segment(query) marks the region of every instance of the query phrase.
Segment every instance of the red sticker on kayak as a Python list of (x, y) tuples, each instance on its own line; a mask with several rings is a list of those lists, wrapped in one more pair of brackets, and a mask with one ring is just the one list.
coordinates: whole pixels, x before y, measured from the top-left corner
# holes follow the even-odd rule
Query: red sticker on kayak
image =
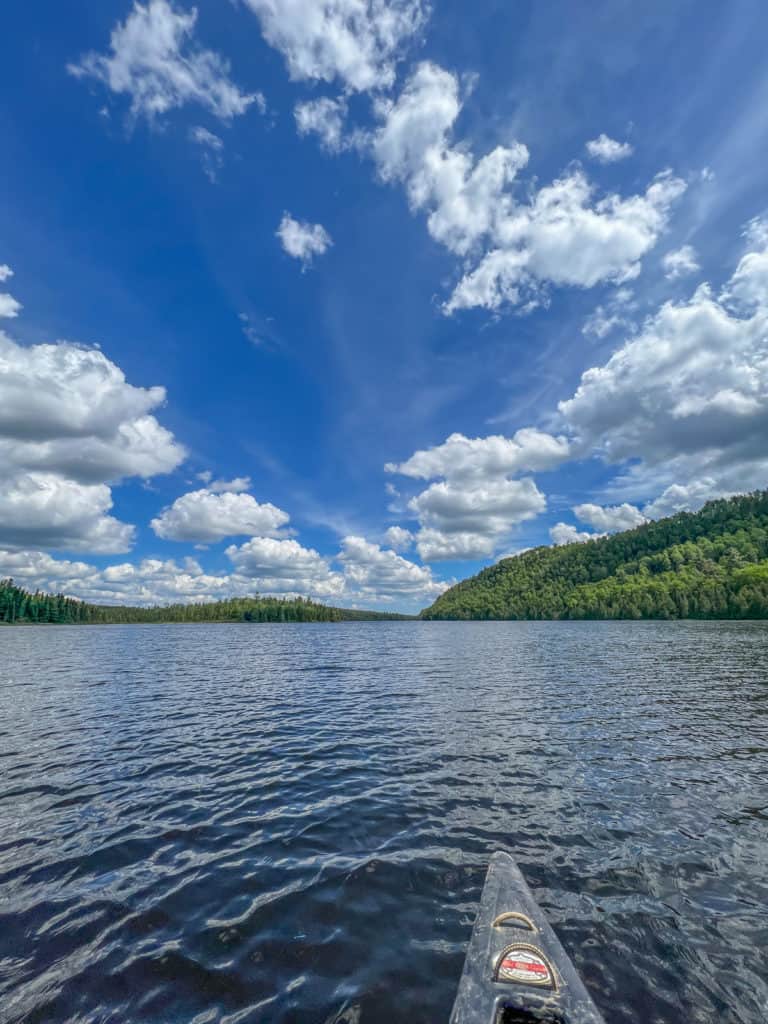
[(508, 947), (504, 950), (498, 960), (494, 979), (501, 982), (519, 983), (544, 987), (555, 988), (554, 974), (548, 960), (540, 950), (534, 946), (526, 944), (517, 944)]

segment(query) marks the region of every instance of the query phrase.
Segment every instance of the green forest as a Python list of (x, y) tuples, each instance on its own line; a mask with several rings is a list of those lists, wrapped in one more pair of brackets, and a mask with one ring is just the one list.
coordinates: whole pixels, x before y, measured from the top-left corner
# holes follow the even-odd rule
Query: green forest
[(218, 602), (148, 607), (115, 606), (90, 604), (64, 595), (52, 595), (39, 592), (31, 593), (15, 585), (12, 579), (0, 580), (0, 623), (94, 624), (199, 622), (333, 622), (367, 620), (405, 619), (410, 617), (394, 614), (324, 606), (303, 598), (289, 599), (261, 597), (235, 598)]
[(424, 619), (589, 619), (768, 618), (768, 490), (708, 503), (698, 513), (681, 513), (615, 535), (558, 547), (540, 547), (506, 559), (449, 589), (421, 614)]

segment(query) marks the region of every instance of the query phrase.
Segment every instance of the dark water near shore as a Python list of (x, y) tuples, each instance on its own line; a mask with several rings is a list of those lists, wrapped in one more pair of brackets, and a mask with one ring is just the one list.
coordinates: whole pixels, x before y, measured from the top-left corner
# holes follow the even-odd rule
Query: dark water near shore
[(768, 1019), (768, 625), (757, 623), (355, 623), (335, 625), (44, 627), (0, 628), (0, 1018), (2, 1022), (366, 1024), (447, 1023), (489, 854), (499, 848), (512, 851), (610, 1024), (758, 1023)]

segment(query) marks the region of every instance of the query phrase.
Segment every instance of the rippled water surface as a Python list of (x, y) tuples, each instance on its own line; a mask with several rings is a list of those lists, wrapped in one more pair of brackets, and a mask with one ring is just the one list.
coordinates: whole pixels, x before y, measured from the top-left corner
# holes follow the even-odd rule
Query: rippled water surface
[(758, 623), (407, 623), (1, 628), (0, 636), (0, 1020), (5, 1022), (411, 1024), (447, 1022), (490, 852), (501, 848), (512, 852), (610, 1024), (760, 1023), (768, 1019), (768, 626)]

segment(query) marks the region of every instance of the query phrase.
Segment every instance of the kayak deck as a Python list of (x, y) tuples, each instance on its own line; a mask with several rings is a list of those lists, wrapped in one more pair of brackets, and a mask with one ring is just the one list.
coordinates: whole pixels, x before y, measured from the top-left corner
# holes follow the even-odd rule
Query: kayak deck
[(513, 857), (498, 851), (491, 859), (451, 1018), (452, 1024), (600, 1024), (604, 1021), (571, 962), (534, 898)]

